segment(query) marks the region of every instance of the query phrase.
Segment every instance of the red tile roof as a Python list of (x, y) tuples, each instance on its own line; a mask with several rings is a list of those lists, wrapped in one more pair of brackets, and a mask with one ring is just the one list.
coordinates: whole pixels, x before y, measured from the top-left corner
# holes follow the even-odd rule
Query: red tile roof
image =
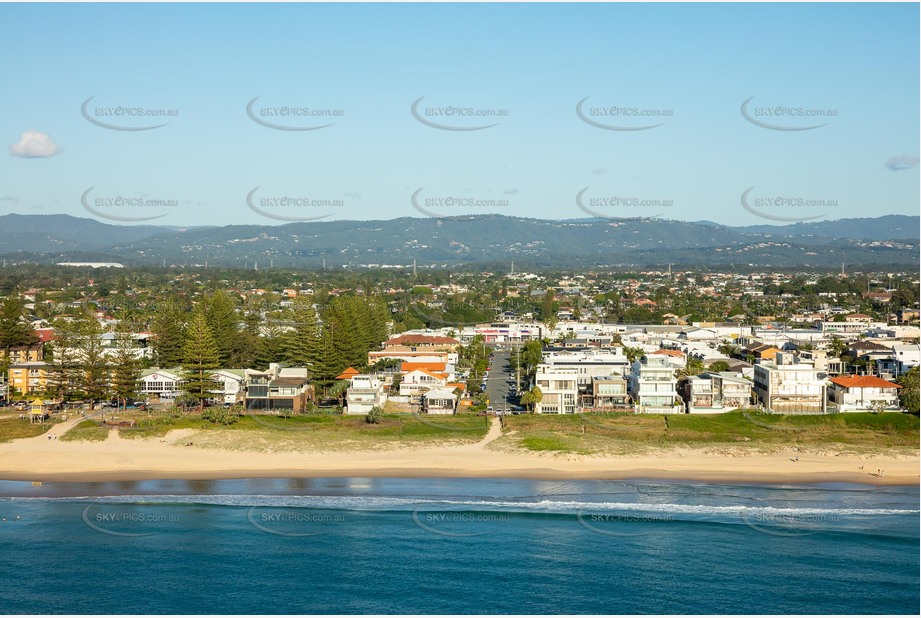
[(875, 376), (838, 376), (840, 377), (831, 378), (830, 382), (849, 388), (901, 388), (900, 385), (884, 380)]
[(410, 345), (456, 345), (461, 343), (457, 340), (449, 337), (422, 335), (405, 334), (407, 335), (400, 335), (389, 340), (385, 344), (385, 346)]
[(669, 355), (667, 356), (679, 357), (683, 358), (685, 356), (682, 352), (675, 350), (663, 349), (659, 349), (651, 354)]
[(359, 374), (358, 370), (352, 367), (349, 367), (345, 370), (338, 376), (335, 379), (339, 380), (350, 379), (351, 377)]

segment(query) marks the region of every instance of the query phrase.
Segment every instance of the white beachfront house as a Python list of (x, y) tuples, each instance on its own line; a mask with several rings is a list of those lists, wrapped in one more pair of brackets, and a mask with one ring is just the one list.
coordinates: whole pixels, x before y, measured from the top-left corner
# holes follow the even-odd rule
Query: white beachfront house
[(669, 414), (682, 412), (680, 405), (675, 403), (678, 398), (676, 386), (677, 382), (670, 357), (666, 355), (648, 355), (634, 362), (632, 371), (630, 375), (630, 391), (635, 404), (635, 412), (640, 413)]
[(213, 373), (211, 376), (218, 386), (213, 392), (214, 398), (224, 403), (234, 404), (242, 400), (245, 378), (245, 369), (223, 369)]
[(386, 403), (387, 397), (385, 390), (385, 384), (375, 376), (359, 374), (350, 377), (350, 385), (346, 392), (346, 404), (344, 414), (367, 414), (373, 407), (381, 407)]
[(417, 396), (431, 389), (448, 386), (449, 374), (438, 372), (434, 372), (423, 368), (419, 368), (408, 372), (404, 375), (400, 383), (399, 390), (401, 396)]
[(534, 412), (540, 414), (573, 414), (577, 412), (578, 400), (578, 383), (581, 375), (577, 369), (540, 363), (536, 368), (535, 383), (542, 393), (542, 400), (534, 405)]

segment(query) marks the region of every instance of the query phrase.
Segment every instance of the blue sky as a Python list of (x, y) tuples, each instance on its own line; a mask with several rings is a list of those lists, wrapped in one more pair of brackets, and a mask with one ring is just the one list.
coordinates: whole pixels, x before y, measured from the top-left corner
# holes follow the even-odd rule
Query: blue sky
[[(919, 21), (918, 4), (502, 4), (284, 4), (30, 5), (0, 4), (0, 67), (5, 96), (0, 97), (0, 214), (68, 214), (105, 220), (152, 218), (151, 223), (171, 225), (277, 224), (286, 219), (381, 219), (494, 213), (550, 219), (587, 218), (579, 204), (607, 217), (656, 216), (693, 221), (707, 219), (734, 225), (774, 223), (782, 219), (834, 218), (919, 213)], [(103, 115), (117, 106), (178, 111), (176, 116), (145, 118)], [(264, 107), (336, 111), (336, 117), (270, 116)], [(279, 130), (258, 124), (246, 114), (247, 104), (258, 96), (252, 114), (267, 122), (289, 126), (332, 126), (308, 131)], [(493, 117), (436, 116), (446, 106), (507, 114)], [(88, 98), (90, 119), (123, 128), (168, 124), (160, 128), (134, 132), (104, 128), (85, 118), (80, 109)], [(575, 113), (584, 98), (583, 117), (620, 129), (657, 125), (645, 130), (609, 130), (590, 125)], [(776, 128), (760, 127), (742, 116), (741, 105), (749, 98), (748, 116)], [(494, 124), (481, 130), (442, 130), (429, 124), (466, 128)], [(641, 118), (612, 108), (646, 110)]]

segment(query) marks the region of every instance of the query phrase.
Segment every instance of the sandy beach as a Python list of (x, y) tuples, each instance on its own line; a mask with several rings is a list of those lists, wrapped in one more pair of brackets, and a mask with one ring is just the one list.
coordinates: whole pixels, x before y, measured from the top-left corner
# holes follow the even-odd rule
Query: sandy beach
[[(99, 442), (68, 442), (48, 439), (45, 435), (0, 444), (0, 479), (51, 482), (73, 482), (126, 480), (251, 478), (256, 477), (452, 477), (561, 479), (611, 479), (646, 478), (724, 482), (807, 483), (834, 482), (897, 485), (919, 484), (919, 452), (890, 455), (859, 455), (809, 452), (804, 450), (767, 454), (754, 452), (709, 452), (703, 449), (677, 448), (627, 456), (596, 456), (551, 454), (490, 448), (502, 434), (496, 421), (484, 439), (469, 445), (398, 447), (384, 450), (340, 450), (325, 452), (253, 452), (200, 448), (188, 442), (195, 430), (176, 430), (159, 439), (125, 439), (112, 430), (107, 440)], [(50, 433), (61, 435), (76, 421), (58, 424)]]

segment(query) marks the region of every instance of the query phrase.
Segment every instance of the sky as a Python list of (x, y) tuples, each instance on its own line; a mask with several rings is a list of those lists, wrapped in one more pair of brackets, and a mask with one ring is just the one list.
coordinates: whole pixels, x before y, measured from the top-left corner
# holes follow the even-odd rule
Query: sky
[(745, 225), (919, 213), (919, 5), (915, 4), (721, 4), (0, 4), (0, 77), (4, 86), (0, 104), (0, 214), (67, 214), (112, 223), (187, 226), (483, 215), (489, 213), (548, 219), (655, 217)]

